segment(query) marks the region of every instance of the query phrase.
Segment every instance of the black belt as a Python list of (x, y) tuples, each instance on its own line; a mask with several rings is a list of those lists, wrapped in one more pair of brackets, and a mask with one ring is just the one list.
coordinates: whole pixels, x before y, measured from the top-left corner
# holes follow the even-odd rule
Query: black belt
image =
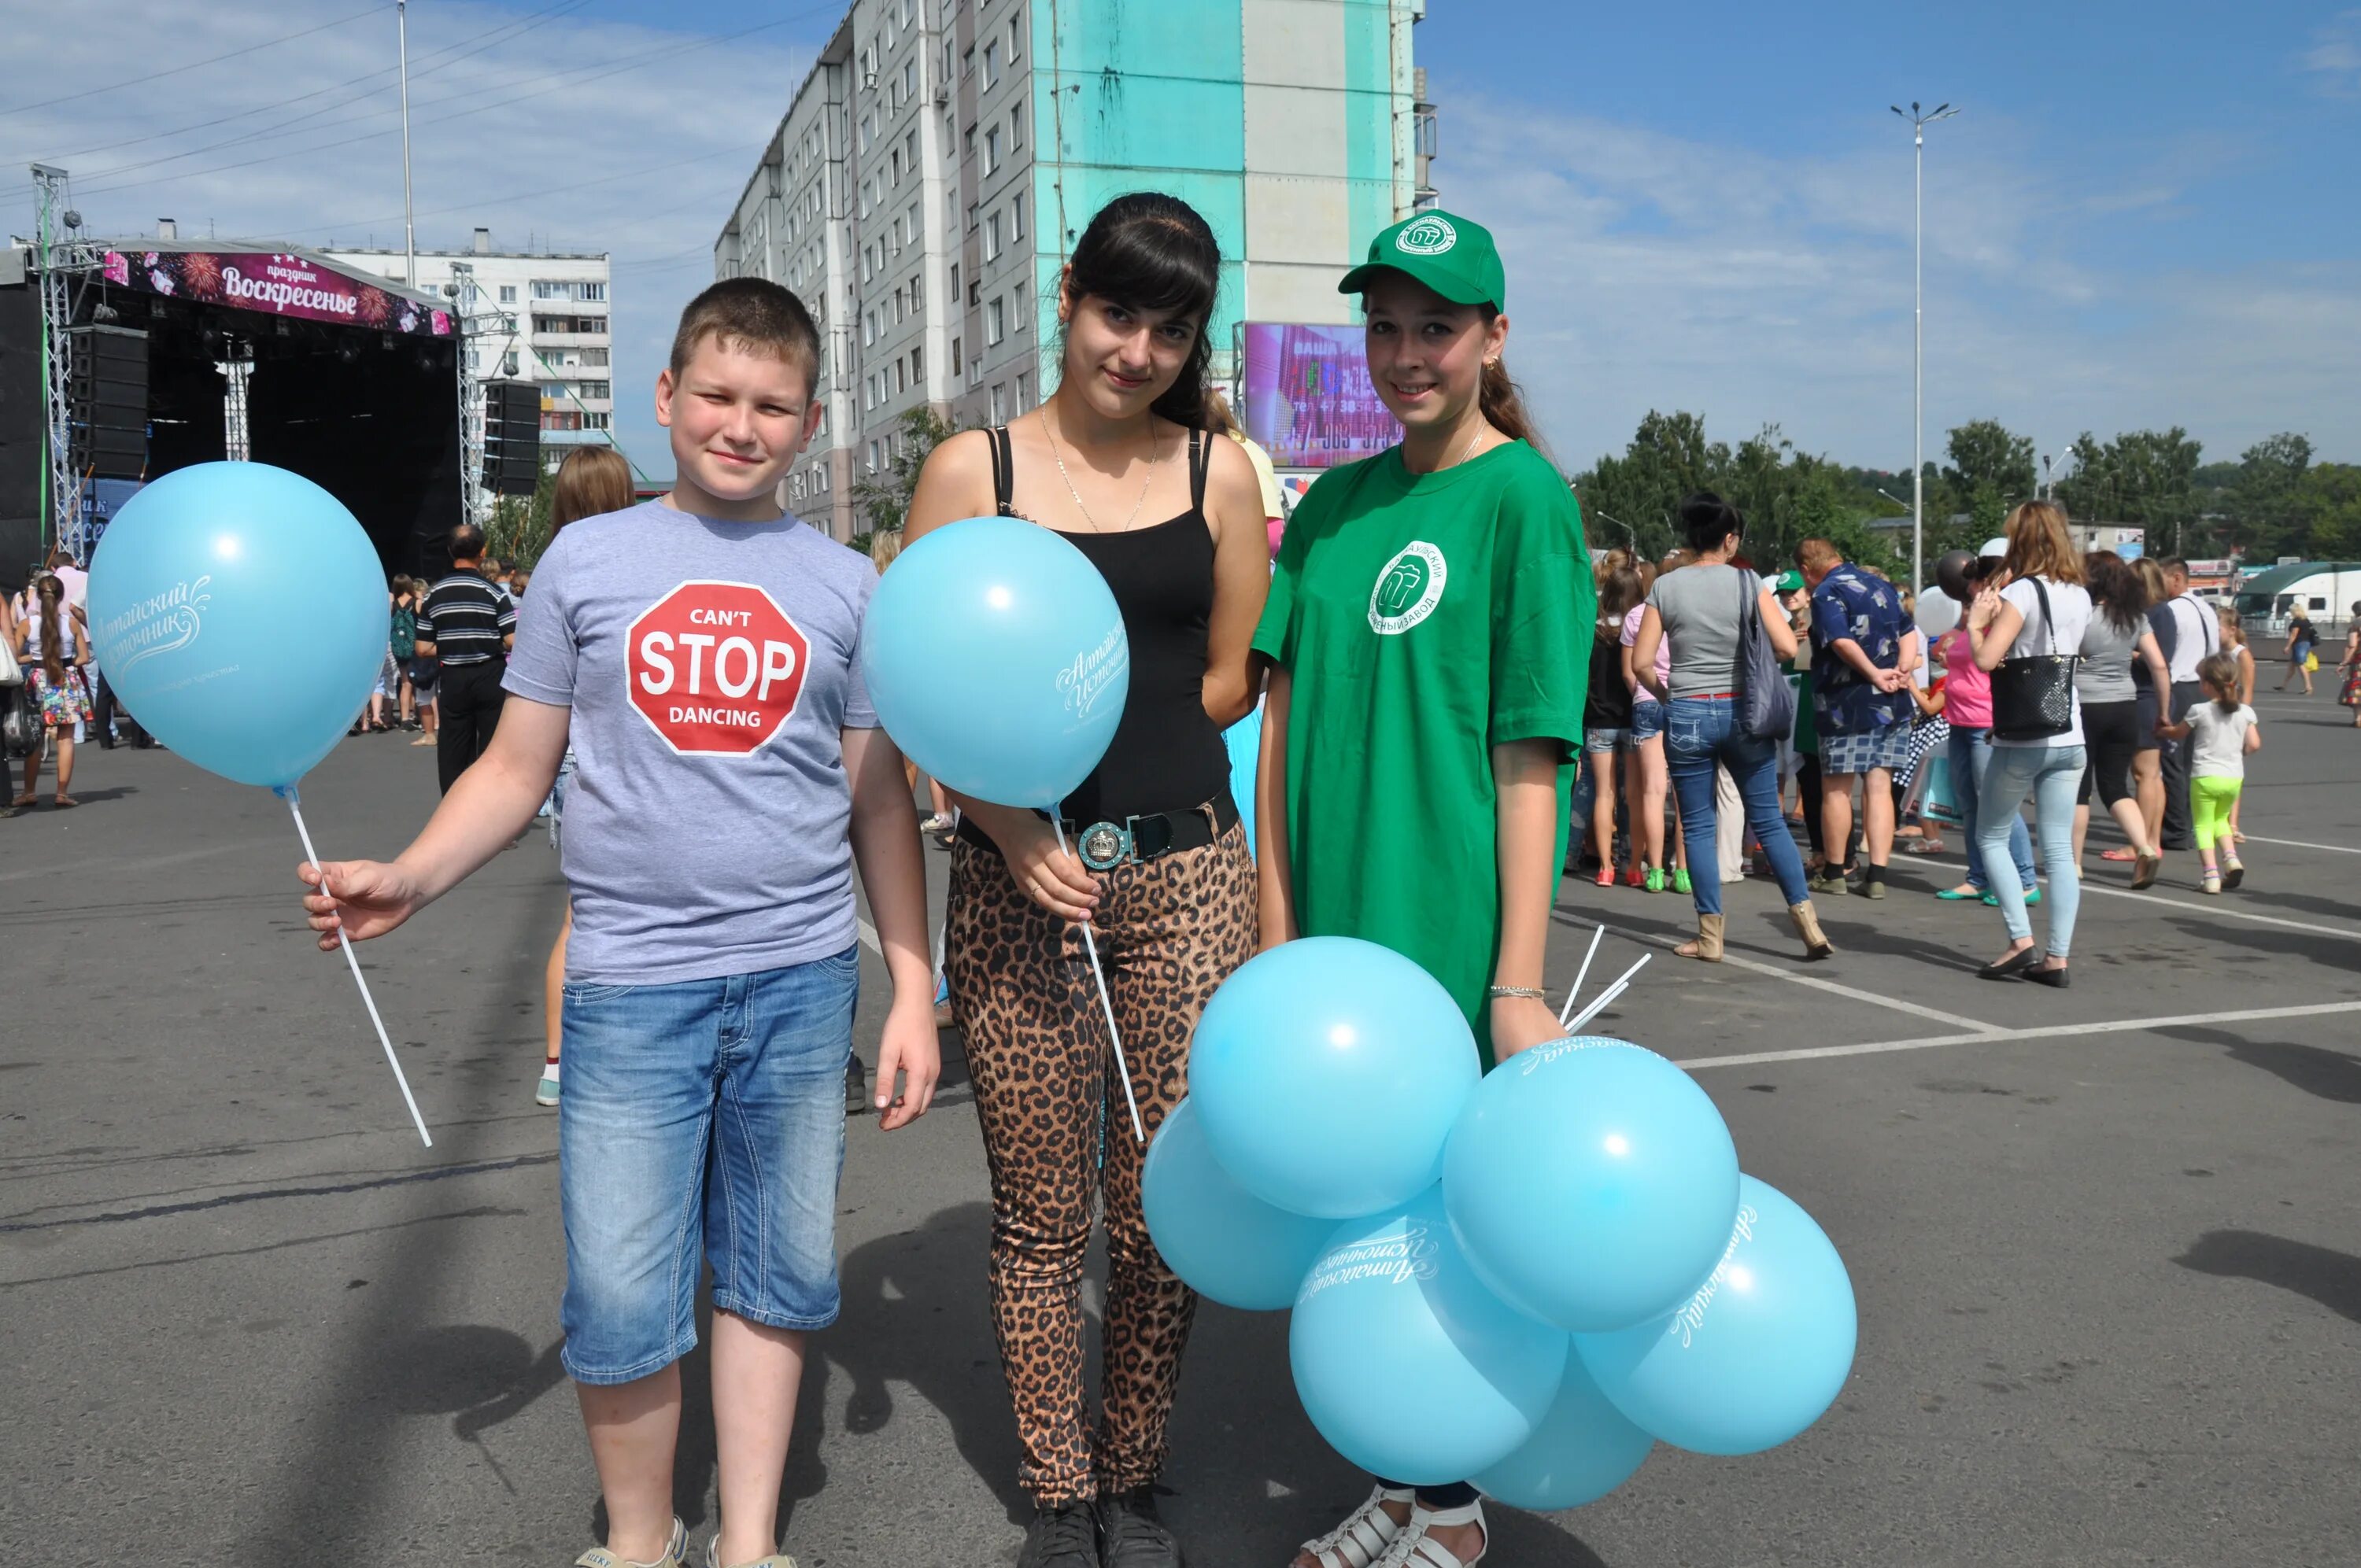
[[(1104, 872), (1126, 863), (1147, 861), (1172, 852), (1205, 847), (1215, 842), (1240, 820), (1234, 796), (1226, 790), (1200, 806), (1179, 811), (1130, 816), (1121, 819), (1082, 824), (1069, 818), (1062, 821), (1071, 850), (1090, 870)], [(961, 817), (957, 835), (975, 847), (999, 852), (996, 845), (970, 817)]]

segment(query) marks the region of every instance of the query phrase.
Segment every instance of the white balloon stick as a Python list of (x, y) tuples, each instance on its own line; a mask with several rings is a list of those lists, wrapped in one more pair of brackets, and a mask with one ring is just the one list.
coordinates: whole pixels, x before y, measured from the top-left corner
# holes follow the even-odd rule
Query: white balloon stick
[(1594, 934), (1583, 961), (1559, 1015), (1561, 1025), (1565, 1025), (1574, 1009), (1583, 983), (1604, 934), (1603, 922), (1594, 928)]
[(1632, 977), (1649, 961), (1653, 955), (1644, 953), (1634, 964), (1607, 988), (1594, 1003), (1565, 1025), (1568, 1034), (1576, 1033), (1627, 989)]
[[(1136, 1139), (1143, 1144), (1147, 1141), (1122, 1047), (1091, 923), (1087, 920), (1080, 922), (1118, 1071), (1124, 1089)], [(1049, 816), (1061, 854), (1069, 852), (1062, 830), (1061, 815), (1054, 808)]]
[[(383, 1024), (340, 919), (337, 932), (338, 941), (401, 1093), (423, 1145), (432, 1148), (432, 1140)], [(308, 861), (320, 879), (320, 893), (333, 896), (302, 815), (295, 785), (273, 786), (289, 806)]]

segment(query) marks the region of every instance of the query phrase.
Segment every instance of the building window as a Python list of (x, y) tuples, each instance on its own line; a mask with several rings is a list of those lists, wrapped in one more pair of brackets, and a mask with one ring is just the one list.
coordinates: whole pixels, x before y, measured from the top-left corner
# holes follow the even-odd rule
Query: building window
[(581, 363), (586, 366), (594, 367), (605, 367), (610, 364), (610, 350), (603, 347), (585, 348), (581, 354)]
[(989, 263), (997, 259), (1002, 247), (1002, 216), (996, 210), (984, 220), (983, 255), (985, 262)]
[(913, 385), (920, 384), (923, 378), (923, 345), (915, 345), (910, 353), (911, 378)]
[(889, 158), (890, 183), (897, 187), (901, 181), (903, 169), (902, 148), (896, 148), (891, 150)]
[(917, 76), (917, 60), (915, 55), (906, 60), (903, 74), (903, 94), (905, 98), (915, 97), (918, 90)]
[(960, 285), (960, 265), (955, 261), (950, 267), (950, 287), (949, 297), (954, 303), (959, 300), (961, 291)]
[(995, 426), (1007, 422), (1006, 396), (1006, 383), (996, 383), (991, 389), (989, 400), (989, 422)]
[(1024, 144), (1024, 107), (1020, 105), (1011, 111), (1009, 118), (1009, 147), (1012, 154), (1021, 150)]
[(894, 363), (894, 393), (898, 396), (907, 389), (906, 361), (898, 356)]
[(988, 346), (997, 346), (1005, 337), (1005, 318), (1003, 300), (996, 296), (989, 304), (987, 311), (987, 324), (986, 342)]
[(919, 171), (920, 162), (915, 126), (906, 133), (904, 147), (905, 161), (914, 176)]
[(951, 362), (951, 373), (956, 378), (962, 370), (962, 342), (961, 336), (955, 335), (950, 338)]
[(1023, 242), (1027, 236), (1025, 216), (1026, 198), (1021, 192), (1014, 194), (1011, 203), (1012, 242)]
[(1013, 67), (1021, 55), (1021, 12), (1019, 16), (1013, 16), (1007, 25), (1008, 54), (1009, 61)]
[(610, 426), (610, 415), (605, 411), (587, 411), (583, 417), (583, 429), (607, 431)]
[(611, 382), (608, 380), (585, 380), (580, 385), (581, 396), (588, 400), (609, 400), (611, 395)]
[(971, 203), (966, 208), (966, 228), (968, 232), (974, 232), (978, 225), (978, 206)]
[(541, 390), (543, 397), (553, 400), (563, 400), (567, 398), (569, 389), (564, 382), (546, 382), (542, 385)]
[(998, 78), (999, 47), (997, 39), (985, 43), (983, 59), (983, 88), (987, 91), (994, 87)]
[(1016, 379), (1016, 413), (1021, 414), (1028, 410), (1030, 395), (1029, 389), (1030, 377), (1029, 373), (1020, 372)]
[(997, 171), (1001, 159), (1001, 132), (996, 126), (987, 129), (984, 140), (984, 159), (983, 172), (987, 177)]
[(867, 466), (870, 472), (874, 473), (879, 466), (880, 452), (880, 442), (872, 439), (867, 444), (866, 452)]
[(923, 271), (912, 277), (909, 285), (909, 296), (912, 309), (914, 313), (923, 309)]
[(515, 303), (518, 297), (515, 285), (500, 285), (498, 292), (498, 299), (500, 303)]
[(604, 302), (607, 297), (607, 284), (602, 281), (585, 281), (577, 285), (576, 298), (585, 302)]
[(863, 319), (863, 346), (873, 345), (879, 331), (878, 313), (873, 310), (866, 313)]
[(502, 362), (501, 374), (506, 377), (515, 377), (519, 370), (519, 356), (516, 352), (511, 351), (505, 355)]
[(972, 159), (975, 153), (975, 126), (972, 125), (964, 131), (962, 138), (962, 156), (968, 159)]
[(962, 53), (961, 75), (965, 76), (973, 71), (975, 51), (972, 47)]

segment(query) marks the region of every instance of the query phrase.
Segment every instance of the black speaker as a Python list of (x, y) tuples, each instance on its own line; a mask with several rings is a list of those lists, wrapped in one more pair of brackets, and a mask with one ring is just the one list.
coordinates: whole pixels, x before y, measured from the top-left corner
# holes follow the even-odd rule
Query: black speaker
[(484, 486), (498, 495), (532, 496), (539, 479), (541, 417), (540, 388), (534, 383), (513, 380), (498, 380), (486, 383)]
[(148, 341), (146, 332), (113, 326), (92, 325), (68, 329), (71, 372), (68, 386), (71, 434), (71, 459), (75, 472), (94, 477), (137, 479), (145, 477), (148, 453)]

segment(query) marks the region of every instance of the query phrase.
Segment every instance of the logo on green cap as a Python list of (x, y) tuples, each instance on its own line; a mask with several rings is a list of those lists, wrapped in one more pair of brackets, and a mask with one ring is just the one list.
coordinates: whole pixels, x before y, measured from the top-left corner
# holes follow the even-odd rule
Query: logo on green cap
[(1401, 253), (1418, 256), (1439, 256), (1452, 249), (1458, 238), (1456, 230), (1449, 221), (1438, 215), (1430, 214), (1414, 220), (1404, 226), (1396, 236), (1395, 246)]

